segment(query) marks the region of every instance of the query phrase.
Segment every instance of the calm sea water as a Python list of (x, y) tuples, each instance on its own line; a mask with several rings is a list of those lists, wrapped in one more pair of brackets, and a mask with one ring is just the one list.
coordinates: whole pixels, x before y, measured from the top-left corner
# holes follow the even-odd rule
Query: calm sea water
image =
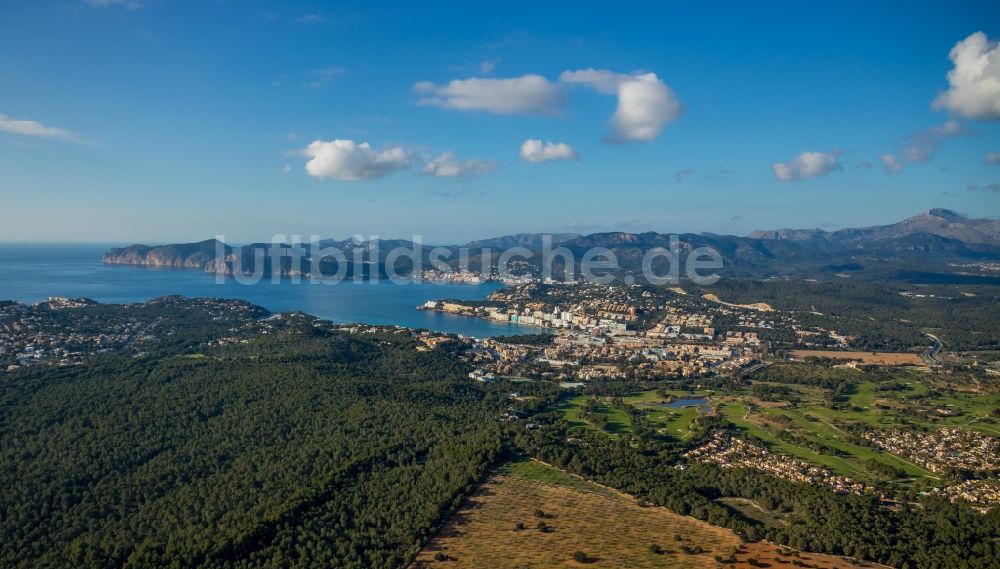
[(0, 300), (35, 302), (51, 296), (86, 297), (105, 303), (123, 303), (143, 301), (165, 295), (243, 299), (273, 311), (296, 310), (339, 323), (359, 322), (374, 324), (392, 324), (481, 337), (538, 331), (534, 328), (414, 309), (428, 300), (446, 298), (468, 300), (482, 299), (500, 284), (471, 285), (426, 283), (398, 285), (387, 281), (376, 283), (341, 282), (334, 285), (284, 282), (273, 285), (267, 278), (254, 285), (242, 285), (230, 279), (219, 285), (214, 276), (195, 270), (180, 270), (104, 265), (100, 262), (103, 252), (115, 245), (71, 244), (28, 244), (0, 243)]

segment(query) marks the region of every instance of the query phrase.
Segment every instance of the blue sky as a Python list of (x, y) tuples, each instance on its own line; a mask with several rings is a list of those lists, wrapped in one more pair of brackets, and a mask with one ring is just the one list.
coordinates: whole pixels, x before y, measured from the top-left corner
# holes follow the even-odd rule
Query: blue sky
[(454, 242), (515, 232), (566, 231), (746, 232), (775, 227), (838, 227), (891, 222), (933, 207), (947, 207), (975, 217), (1000, 217), (1000, 154), (1000, 110), (1000, 9), (996, 3), (771, 3), (423, 2), (393, 3), (140, 0), (0, 1), (0, 240), (185, 242), (224, 234), (230, 241), (267, 240), (274, 234), (421, 236), (428, 242)]

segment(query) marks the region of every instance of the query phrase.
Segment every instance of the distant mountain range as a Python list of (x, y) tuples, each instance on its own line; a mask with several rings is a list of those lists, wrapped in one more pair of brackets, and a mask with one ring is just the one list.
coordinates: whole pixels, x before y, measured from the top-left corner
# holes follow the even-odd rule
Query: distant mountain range
[(891, 225), (857, 228), (848, 228), (830, 232), (819, 229), (784, 229), (752, 232), (749, 237), (763, 239), (779, 239), (797, 241), (817, 239), (840, 242), (860, 242), (884, 239), (897, 239), (916, 234), (929, 234), (970, 243), (978, 243), (1000, 245), (1000, 220), (978, 219), (969, 219), (951, 210), (936, 208)]
[(575, 239), (582, 237), (582, 235), (575, 233), (555, 233), (549, 234), (533, 233), (521, 233), (517, 234), (493, 238), (471, 241), (463, 246), (470, 249), (480, 249), (484, 248), (501, 249), (507, 249), (515, 247), (523, 247), (533, 250), (540, 250), (543, 245), (544, 236), (550, 237), (553, 246)]
[[(828, 278), (852, 276), (926, 282), (979, 282), (1000, 284), (996, 271), (982, 270), (984, 263), (1000, 263), (1000, 220), (970, 219), (948, 209), (933, 209), (895, 224), (828, 231), (817, 229), (783, 229), (752, 232), (748, 237), (690, 233), (677, 235), (683, 256), (698, 247), (713, 247), (722, 255), (725, 265), (721, 275), (736, 277), (763, 277), (790, 276)], [(671, 233), (648, 233), (608, 232), (583, 235), (573, 233), (509, 235), (443, 247), (452, 254), (444, 262), (457, 267), (462, 247), (470, 250), (469, 265), (474, 271), (494, 265), (502, 251), (518, 246), (531, 253), (518, 264), (518, 272), (538, 275), (545, 238), (550, 237), (551, 246), (569, 249), (578, 261), (592, 248), (601, 247), (613, 251), (619, 262), (620, 274), (639, 274), (644, 254), (656, 247), (670, 248)], [(104, 256), (103, 263), (195, 269), (213, 273), (253, 272), (261, 262), (267, 275), (273, 270), (266, 252), (272, 245), (267, 242), (235, 247), (212, 240), (196, 243), (155, 246), (137, 245), (109, 250)], [(323, 275), (364, 276), (385, 275), (386, 255), (394, 248), (403, 247), (418, 252), (425, 268), (429, 268), (431, 245), (418, 245), (406, 240), (353, 241), (324, 240), (318, 246), (342, 250), (344, 267), (335, 259), (325, 258), (318, 268)], [(407, 274), (413, 265), (408, 257), (392, 261), (397, 274)], [(282, 274), (296, 273), (289, 260), (282, 259)], [(306, 260), (315, 253), (312, 246), (303, 245)]]

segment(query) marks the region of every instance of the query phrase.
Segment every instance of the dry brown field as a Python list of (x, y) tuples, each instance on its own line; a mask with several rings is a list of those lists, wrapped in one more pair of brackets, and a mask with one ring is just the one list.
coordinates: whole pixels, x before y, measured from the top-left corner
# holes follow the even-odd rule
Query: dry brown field
[(838, 359), (860, 360), (863, 364), (888, 365), (923, 365), (923, 360), (919, 354), (909, 353), (902, 353), (850, 351), (822, 350), (791, 350), (790, 354), (793, 359), (804, 359), (808, 357), (816, 357)]
[[(644, 506), (631, 497), (535, 462), (526, 462), (492, 476), (469, 498), (446, 525), (418, 555), (410, 568), (480, 569), (572, 567), (643, 568), (677, 567), (682, 568), (748, 568), (752, 557), (759, 566), (795, 567), (795, 559), (807, 566), (825, 568), (873, 567), (875, 565), (859, 565), (838, 557), (796, 552), (764, 542), (745, 544), (731, 531), (657, 507)], [(585, 553), (586, 561), (580, 562), (574, 559), (575, 552)], [(716, 556), (726, 561), (720, 564)]]
[(701, 297), (706, 300), (727, 306), (748, 309), (764, 312), (771, 312), (775, 309), (766, 303), (736, 304), (723, 301), (714, 294), (706, 294)]
[[(834, 556), (796, 551), (766, 542), (756, 542), (743, 545), (736, 555), (737, 562), (733, 564), (723, 564), (723, 567), (732, 567), (740, 569), (751, 567), (773, 567), (777, 568), (810, 567), (821, 569), (829, 569), (840, 568), (845, 569), (864, 568), (886, 568), (879, 564), (852, 560)], [(756, 559), (757, 565), (751, 565), (749, 559)]]

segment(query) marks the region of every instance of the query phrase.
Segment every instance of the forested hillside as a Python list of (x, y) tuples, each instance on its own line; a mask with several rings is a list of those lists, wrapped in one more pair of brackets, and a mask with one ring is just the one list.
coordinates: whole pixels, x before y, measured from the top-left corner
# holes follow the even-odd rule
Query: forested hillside
[(951, 349), (963, 350), (980, 349), (997, 349), (1000, 345), (1000, 317), (995, 309), (1000, 301), (1000, 289), (994, 286), (925, 285), (919, 286), (898, 283), (881, 283), (847, 279), (834, 282), (818, 282), (799, 279), (722, 279), (711, 286), (698, 289), (699, 294), (714, 294), (727, 301), (738, 303), (766, 303), (780, 311), (794, 312), (803, 323), (833, 327), (843, 334), (855, 336), (852, 347), (884, 351), (904, 351), (913, 346), (927, 342), (926, 333), (934, 333)]
[(410, 333), (378, 332), (349, 334), (304, 320), (301, 327), (232, 346), (159, 359), (102, 358), (87, 366), (25, 370), (0, 385), (0, 566), (13, 567), (55, 566), (76, 567), (151, 566), (205, 567), (302, 566), (393, 567), (405, 562), (483, 474), (500, 450), (500, 434), (483, 392), (465, 378), (465, 368), (441, 351), (418, 351)]

